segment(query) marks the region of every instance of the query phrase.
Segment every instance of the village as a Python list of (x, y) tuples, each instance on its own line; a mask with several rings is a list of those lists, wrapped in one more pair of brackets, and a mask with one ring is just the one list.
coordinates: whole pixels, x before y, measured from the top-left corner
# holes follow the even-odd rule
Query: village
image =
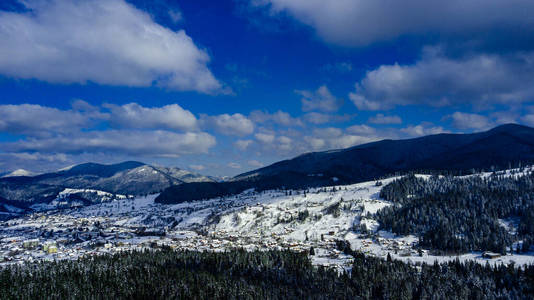
[(274, 235), (270, 238), (266, 238), (259, 235), (239, 236), (223, 231), (215, 231), (207, 232), (202, 230), (194, 231), (174, 230), (136, 226), (117, 226), (110, 223), (110, 218), (103, 217), (78, 219), (55, 215), (35, 214), (22, 219), (12, 220), (7, 227), (0, 229), (1, 236), (0, 243), (0, 265), (26, 262), (59, 260), (130, 251), (156, 250), (160, 248), (167, 247), (175, 250), (216, 251), (223, 251), (233, 249), (244, 249), (248, 251), (258, 250), (263, 251), (288, 249), (299, 252), (308, 251), (315, 248), (317, 254), (316, 258), (323, 266), (346, 267), (353, 261), (336, 248), (336, 244), (334, 240), (327, 239), (324, 243), (320, 244), (310, 242), (286, 241)]
[[(339, 202), (343, 195), (369, 191), (359, 188), (335, 192), (323, 190), (309, 191), (307, 196), (299, 192), (291, 193), (275, 191), (260, 194), (249, 191), (234, 197), (173, 205), (160, 205), (153, 202), (155, 195), (133, 199), (120, 199), (86, 207), (35, 212), (0, 224), (0, 265), (45, 260), (69, 259), (127, 251), (156, 250), (162, 247), (169, 247), (176, 250), (221, 251), (238, 248), (263, 251), (288, 249), (295, 251), (311, 253), (312, 262), (318, 265), (331, 266), (341, 269), (349, 268), (353, 258), (339, 249), (337, 242), (354, 229), (354, 223), (364, 211), (360, 200), (340, 202), (346, 209), (328, 207)], [(392, 251), (412, 246), (399, 242)], [(360, 248), (364, 252), (366, 245), (370, 240)], [(377, 200), (370, 200), (374, 206)]]

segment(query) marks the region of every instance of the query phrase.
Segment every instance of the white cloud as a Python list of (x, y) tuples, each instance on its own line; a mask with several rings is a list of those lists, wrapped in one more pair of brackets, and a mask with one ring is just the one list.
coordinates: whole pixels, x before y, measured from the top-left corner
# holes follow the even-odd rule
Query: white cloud
[(116, 153), (126, 155), (161, 156), (162, 157), (177, 157), (184, 154), (190, 154), (207, 153), (209, 149), (216, 145), (216, 138), (207, 133), (201, 132), (194, 133), (190, 132), (181, 134), (172, 132), (159, 130), (151, 131), (123, 130), (107, 130), (105, 131), (98, 131), (80, 132), (74, 135), (68, 136), (59, 136), (39, 139), (31, 138), (10, 143), (0, 144), (0, 147), (7, 152), (28, 152), (51, 153), (83, 153), (87, 152), (96, 153)]
[(326, 138), (337, 137), (341, 136), (343, 132), (341, 129), (332, 127), (327, 127), (329, 128), (321, 128), (315, 129), (313, 130), (313, 134), (315, 137)]
[(353, 135), (343, 135), (329, 140), (329, 145), (331, 149), (341, 149), (351, 147), (357, 145), (375, 141), (375, 139), (370, 137)]
[(293, 145), (292, 146), (293, 141), (292, 139), (286, 136), (279, 136), (277, 139), (279, 149), (283, 151), (289, 151), (292, 149)]
[(184, 109), (177, 104), (166, 105), (162, 107), (151, 107), (153, 108), (144, 107), (136, 103), (131, 103), (120, 106), (111, 104), (104, 104), (104, 107), (108, 108), (111, 112), (110, 122), (117, 127), (125, 128), (148, 129), (159, 129), (182, 130), (186, 131), (191, 130), (196, 130), (198, 125), (196, 117), (189, 111)]
[(337, 115), (327, 114), (315, 112), (306, 113), (303, 117), (304, 120), (309, 123), (318, 125), (319, 124), (323, 124), (333, 122), (345, 122), (351, 119), (353, 117), (350, 115)]
[(443, 56), (438, 48), (426, 48), (422, 59), (413, 65), (383, 65), (376, 69), (368, 72), (362, 80), (356, 84), (355, 92), (350, 93), (349, 97), (359, 110), (372, 110), (391, 109), (398, 105), (419, 105), (440, 106), (470, 103), (476, 106), (485, 106), (495, 104), (515, 104), (532, 100), (534, 96), (534, 85), (530, 84), (534, 73), (534, 53), (525, 53), (508, 56), (502, 56), (481, 54), (462, 58), (453, 59)]
[(363, 135), (372, 136), (376, 134), (376, 129), (367, 125), (363, 124), (361, 125), (354, 125), (347, 128), (346, 131), (351, 134), (359, 135)]
[(326, 112), (334, 112), (338, 110), (343, 105), (343, 100), (336, 98), (329, 90), (324, 84), (315, 91), (297, 90), (296, 93), (302, 96), (301, 102), (303, 111), (314, 111), (314, 110)]
[(305, 136), (304, 141), (309, 145), (306, 145), (315, 151), (320, 151), (346, 148), (365, 143), (371, 142), (377, 140), (374, 134), (359, 134), (350, 128), (355, 128), (355, 126), (347, 128), (345, 131), (338, 128), (331, 128), (315, 129), (310, 136)]
[(91, 1), (57, 0), (45, 1), (29, 0), (24, 2), (30, 10), (26, 12), (14, 12), (0, 11), (0, 73), (8, 76), (26, 79), (33, 78), (54, 83), (84, 83), (91, 81), (99, 84), (135, 86), (144, 87), (155, 84), (169, 89), (198, 91), (205, 93), (217, 93), (223, 90), (221, 83), (215, 78), (207, 66), (210, 58), (206, 52), (198, 48), (190, 37), (182, 30), (174, 32), (154, 22), (148, 14), (121, 0), (97, 0)]
[(257, 133), (256, 135), (255, 133), (255, 138), (259, 141), (266, 144), (271, 144), (273, 143), (275, 139), (275, 135), (274, 134), (262, 133)]
[(467, 129), (474, 129), (478, 130), (489, 129), (492, 125), (491, 121), (485, 116), (477, 114), (464, 113), (460, 112), (454, 112), (450, 117), (452, 121), (453, 126), (457, 128), (462, 130)]
[(214, 116), (201, 115), (201, 119), (205, 127), (212, 128), (221, 133), (228, 135), (232, 135), (243, 136), (248, 135), (254, 132), (254, 123), (249, 119), (240, 113), (236, 113), (231, 115), (227, 114), (223, 114)]
[[(369, 110), (373, 111), (378, 110), (384, 109), (383, 108), (380, 102), (376, 101), (372, 101), (367, 99), (363, 96), (357, 92), (355, 93), (351, 93), (349, 94), (349, 98), (353, 103), (359, 110)], [(357, 84), (356, 86), (357, 90), (361, 87)]]
[(400, 129), (400, 132), (403, 133), (409, 137), (416, 137), (435, 134), (444, 133), (449, 132), (445, 130), (440, 126), (433, 126), (430, 124), (421, 123), (423, 124), (409, 126)]
[(234, 144), (239, 150), (244, 151), (248, 149), (248, 147), (254, 142), (251, 140), (237, 140)]
[(374, 124), (400, 124), (402, 123), (402, 119), (398, 116), (395, 115), (391, 116), (386, 116), (383, 114), (377, 114), (376, 116), (369, 118), (368, 122)]
[(288, 113), (280, 110), (274, 113), (270, 113), (258, 110), (250, 112), (249, 118), (253, 121), (257, 123), (266, 123), (271, 122), (279, 125), (288, 126), (304, 126), (301, 120), (293, 117)]
[(86, 114), (82, 112), (73, 110), (62, 110), (54, 108), (31, 104), (22, 104), (18, 105), (0, 105), (0, 131), (15, 134), (23, 134), (33, 136), (47, 136), (53, 133), (67, 133), (75, 131), (81, 128), (89, 126), (94, 116), (93, 114)]
[(257, 7), (265, 7), (273, 17), (283, 13), (291, 16), (314, 29), (321, 38), (330, 43), (348, 46), (363, 46), (374, 42), (390, 40), (404, 35), (434, 33), (453, 34), (475, 32), (486, 33), (487, 30), (504, 27), (521, 28), (531, 28), (534, 23), (533, 19), (525, 12), (534, 10), (534, 3), (529, 0), (513, 0), (509, 1), (495, 0), (461, 0), (439, 1), (417, 0), (392, 1), (384, 0), (335, 0), (331, 1), (317, 0), (250, 0), (251, 5)]
[(324, 139), (314, 137), (310, 136), (306, 136), (304, 139), (309, 145), (311, 148), (311, 149), (315, 151), (324, 149), (326, 145), (326, 143)]

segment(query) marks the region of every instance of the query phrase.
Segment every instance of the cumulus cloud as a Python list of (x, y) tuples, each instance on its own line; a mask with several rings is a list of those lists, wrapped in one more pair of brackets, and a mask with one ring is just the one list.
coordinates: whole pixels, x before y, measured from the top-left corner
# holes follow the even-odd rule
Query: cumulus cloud
[(419, 105), (442, 106), (456, 104), (472, 103), (476, 106), (484, 106), (494, 104), (515, 104), (531, 100), (534, 96), (534, 86), (530, 83), (534, 75), (534, 53), (524, 53), (504, 56), (480, 54), (454, 59), (443, 56), (438, 48), (427, 48), (424, 52), (422, 59), (412, 65), (383, 65), (376, 69), (368, 72), (362, 80), (356, 84), (356, 90), (348, 95), (351, 100), (360, 110), (376, 110), (391, 109), (399, 105)]
[(477, 114), (466, 113), (460, 112), (455, 112), (448, 118), (451, 118), (453, 126), (459, 129), (475, 129), (479, 130), (491, 128), (492, 124), (489, 119), (485, 116)]
[(334, 122), (344, 122), (349, 121), (352, 117), (353, 116), (347, 114), (341, 115), (326, 114), (322, 113), (315, 112), (306, 113), (303, 117), (304, 120), (309, 123), (319, 125), (317, 124), (322, 124)]
[(158, 24), (146, 13), (137, 9), (123, 0), (96, 0), (92, 1), (54, 0), (46, 1), (31, 0), (23, 2), (29, 10), (24, 12), (14, 12), (0, 11), (0, 73), (11, 77), (27, 79), (32, 78), (54, 83), (85, 83), (89, 81), (101, 84), (145, 87), (155, 84), (169, 89), (210, 93), (224, 92), (222, 85), (207, 67), (210, 58), (206, 51), (198, 48), (190, 37), (182, 29), (175, 32)]
[(130, 103), (121, 106), (110, 104), (104, 104), (104, 106), (110, 110), (112, 116), (110, 119), (111, 124), (117, 127), (125, 128), (148, 129), (160, 129), (181, 130), (185, 131), (198, 129), (197, 118), (189, 111), (184, 109), (177, 104), (166, 105), (161, 107), (144, 107), (136, 103)]
[(311, 136), (306, 136), (305, 138), (304, 136), (304, 141), (308, 144), (311, 149), (315, 151), (324, 149), (326, 145), (326, 141), (324, 139), (318, 138)]
[(115, 153), (127, 155), (159, 156), (164, 157), (177, 157), (184, 154), (190, 154), (205, 153), (216, 144), (215, 137), (207, 133), (201, 132), (176, 133), (172, 132), (159, 130), (149, 131), (127, 130), (107, 130), (105, 131), (98, 131), (80, 132), (75, 135), (65, 136), (58, 136), (47, 138), (30, 138), (14, 142), (1, 144), (0, 149), (9, 152), (65, 153), (76, 154), (88, 152), (97, 153)]
[(327, 132), (314, 132), (314, 135), (305, 136), (303, 140), (306, 142), (305, 149), (311, 149), (314, 151), (322, 151), (326, 150), (347, 148), (353, 146), (370, 142), (377, 140), (376, 136), (358, 135), (352, 134), (341, 131), (333, 131), (334, 135), (330, 136), (323, 134)]
[(234, 144), (238, 149), (243, 151), (247, 150), (249, 146), (253, 143), (253, 140), (237, 140)]
[(335, 1), (313, 0), (250, 0), (250, 5), (254, 7), (266, 8), (271, 16), (277, 16), (283, 13), (292, 16), (297, 20), (313, 28), (319, 36), (327, 42), (345, 46), (361, 46), (376, 42), (390, 40), (405, 35), (414, 35), (432, 33), (450, 34), (485, 33), (489, 30), (497, 28), (532, 28), (534, 21), (526, 11), (534, 11), (534, 2), (527, 0), (513, 0), (509, 1), (495, 0), (480, 1), (476, 0), (462, 0), (440, 1), (414, 0), (397, 1), (379, 0), (341, 0)]
[(204, 126), (208, 128), (212, 128), (219, 132), (224, 134), (229, 135), (243, 136), (248, 135), (254, 132), (254, 123), (249, 119), (245, 116), (239, 113), (236, 113), (231, 115), (227, 114), (223, 114), (214, 116), (202, 115), (201, 120)]
[(358, 132), (352, 126), (345, 130), (333, 127), (313, 129), (312, 134), (305, 138), (311, 148), (316, 151), (322, 150), (346, 148), (360, 144), (370, 142), (376, 140), (374, 133), (370, 134), (367, 132)]
[(444, 128), (440, 126), (433, 126), (432, 124), (426, 123), (421, 123), (423, 124), (415, 125), (411, 125), (404, 128), (401, 128), (400, 131), (402, 134), (403, 132), (406, 137), (416, 137), (435, 134), (444, 133), (449, 132), (445, 130), (444, 129)]
[(315, 91), (297, 90), (296, 93), (302, 96), (301, 102), (303, 111), (313, 111), (334, 112), (338, 110), (343, 105), (343, 100), (336, 98), (330, 91), (327, 87), (323, 85)]
[(372, 136), (376, 134), (376, 129), (367, 125), (363, 124), (359, 125), (354, 125), (347, 128), (346, 131), (351, 134), (359, 135), (363, 135)]
[(262, 143), (266, 144), (270, 144), (274, 142), (275, 138), (275, 136), (274, 134), (264, 133), (257, 133), (256, 135), (255, 133), (255, 138)]
[[(22, 134), (32, 136), (47, 136), (53, 133), (67, 133), (75, 131), (90, 125), (93, 118), (98, 117), (93, 114), (87, 114), (74, 109), (68, 110), (64, 110), (32, 104), (22, 104), (20, 105), (0, 105), (0, 131), (15, 134)], [(79, 106), (81, 102), (77, 102)]]
[(331, 127), (327, 127), (329, 128), (318, 128), (313, 130), (313, 135), (314, 137), (325, 138), (337, 137), (342, 135), (343, 131), (339, 128)]
[(277, 139), (279, 149), (283, 151), (288, 151), (292, 149), (292, 145), (293, 141), (292, 139), (286, 136), (279, 136)]
[(293, 117), (288, 113), (280, 110), (274, 113), (269, 113), (264, 111), (256, 110), (250, 113), (249, 118), (253, 121), (257, 123), (269, 123), (269, 122), (280, 125), (287, 126), (304, 126), (301, 120)]

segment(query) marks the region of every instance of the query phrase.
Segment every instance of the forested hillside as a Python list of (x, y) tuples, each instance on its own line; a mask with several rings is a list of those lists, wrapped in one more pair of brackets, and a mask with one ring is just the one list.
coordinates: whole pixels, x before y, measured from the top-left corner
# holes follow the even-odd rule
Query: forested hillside
[(68, 261), (9, 266), (0, 271), (0, 294), (2, 299), (85, 299), (89, 298), (106, 299), (306, 299), (440, 299), (448, 298), (465, 299), (526, 299), (534, 297), (534, 267), (519, 268), (501, 266), (493, 267), (472, 263), (452, 262), (440, 265), (424, 265), (416, 267), (397, 261), (388, 261), (352, 252), (355, 258), (352, 273), (339, 274), (335, 271), (311, 266), (307, 253), (298, 253), (287, 251), (249, 252), (238, 250), (223, 253), (184, 251), (177, 252), (169, 249), (155, 252), (134, 252)]
[[(506, 247), (511, 247), (514, 242), (523, 241), (515, 251), (528, 251), (534, 238), (534, 174), (530, 172), (521, 177), (496, 175), (486, 177), (432, 177), (427, 180), (410, 175), (395, 181), (384, 187), (381, 192), (381, 197), (395, 204), (379, 211), (376, 216), (382, 228), (402, 235), (415, 234), (421, 239), (418, 246), (452, 252), (483, 251), (490, 250), (506, 254)], [(518, 225), (513, 235), (502, 223), (504, 219), (514, 220)]]

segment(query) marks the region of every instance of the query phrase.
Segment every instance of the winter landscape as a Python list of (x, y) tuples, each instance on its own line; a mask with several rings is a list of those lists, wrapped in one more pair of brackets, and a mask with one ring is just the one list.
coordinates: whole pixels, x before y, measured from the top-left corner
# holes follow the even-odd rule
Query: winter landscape
[(534, 24), (532, 0), (387, 1), (383, 0), (0, 0), (0, 299), (478, 299), (534, 299)]
[[(154, 203), (157, 194), (139, 197), (129, 197), (118, 195), (107, 197), (107, 193), (101, 192), (102, 198), (100, 203), (87, 206), (59, 209), (52, 205), (60, 205), (63, 194), (79, 192), (68, 188), (51, 205), (33, 207), (34, 212), (2, 222), (0, 228), (2, 264), (30, 262), (37, 260), (75, 259), (79, 257), (114, 253), (133, 250), (156, 249), (167, 246), (173, 249), (222, 252), (241, 247), (248, 250), (279, 250), (288, 249), (307, 252), (313, 249), (312, 264), (350, 270), (352, 258), (339, 249), (339, 241), (347, 242), (351, 249), (373, 256), (384, 258), (389, 254), (392, 258), (417, 265), (456, 260), (473, 260), (479, 263), (527, 265), (534, 263), (534, 251), (516, 253), (521, 241), (511, 244), (506, 254), (493, 258), (480, 252), (452, 255), (431, 255), (432, 249), (422, 249), (414, 235), (403, 236), (384, 230), (379, 230), (380, 225), (373, 216), (377, 211), (393, 204), (380, 197), (381, 187), (401, 177), (394, 177), (381, 180), (342, 186), (335, 185), (303, 190), (271, 190), (259, 192), (248, 190), (238, 195), (172, 205)], [(528, 167), (521, 170), (517, 169), (502, 171), (503, 176), (530, 176), (534, 168)], [(517, 224), (500, 219), (501, 226), (513, 234), (517, 234)], [(491, 173), (468, 175), (491, 178)], [(415, 175), (428, 181), (429, 175)], [(2, 214), (18, 214), (17, 209)]]

